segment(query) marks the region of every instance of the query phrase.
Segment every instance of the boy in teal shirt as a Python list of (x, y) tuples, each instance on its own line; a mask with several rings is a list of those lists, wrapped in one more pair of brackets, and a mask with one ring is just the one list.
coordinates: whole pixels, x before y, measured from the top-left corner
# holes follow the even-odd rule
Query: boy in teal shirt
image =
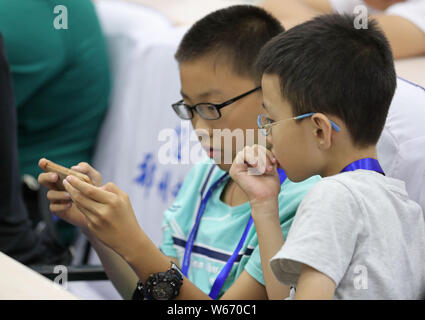
[[(138, 225), (127, 196), (113, 184), (102, 185), (100, 175), (88, 165), (77, 169), (91, 176), (99, 187), (90, 186), (68, 177), (64, 184), (69, 195), (67, 204), (60, 202), (66, 199), (62, 192), (50, 191), (48, 196), (57, 215), (81, 227), (95, 248), (110, 278), (123, 297), (130, 298), (139, 279), (144, 287), (150, 275), (161, 276), (158, 272), (176, 273), (173, 265), (170, 269), (170, 260), (181, 266), (185, 277), (179, 292), (166, 298), (191, 299), (225, 298), (230, 299), (268, 299), (263, 277), (265, 265), (270, 275), (269, 265), (262, 263), (272, 256), (260, 254), (255, 227), (250, 219), (251, 213), (247, 196), (227, 175), (232, 163), (226, 163), (225, 156), (230, 151), (232, 161), (238, 150), (232, 145), (219, 145), (213, 137), (217, 129), (242, 129), (245, 135), (248, 130), (256, 128), (256, 119), (261, 110), (261, 93), (259, 86), (260, 76), (253, 66), (257, 55), (264, 43), (284, 30), (278, 21), (261, 9), (253, 6), (234, 6), (210, 14), (196, 23), (185, 35), (176, 53), (176, 58), (179, 63), (183, 100), (172, 105), (179, 118), (191, 120), (194, 129), (206, 131), (209, 144), (201, 141), (211, 159), (196, 165), (186, 178), (175, 202), (165, 214), (163, 243), (160, 251)], [(298, 184), (282, 178), (282, 190), (279, 196), (280, 221), (278, 229), (286, 235), (297, 207), (304, 195), (318, 181), (317, 177)], [(40, 175), (39, 180), (45, 184), (55, 182), (57, 178), (46, 173)], [(39, 164), (43, 168), (45, 164), (43, 159)], [(73, 200), (73, 204), (69, 204), (69, 197)]]

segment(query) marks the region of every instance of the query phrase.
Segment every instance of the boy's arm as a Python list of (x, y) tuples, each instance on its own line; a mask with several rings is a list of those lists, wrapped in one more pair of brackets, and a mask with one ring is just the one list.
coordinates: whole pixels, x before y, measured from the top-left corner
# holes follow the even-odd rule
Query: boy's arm
[(414, 56), (425, 55), (425, 33), (413, 23), (403, 17), (392, 15), (381, 14), (379, 15), (373, 15), (369, 17), (376, 20), (388, 39), (392, 48), (393, 54), (395, 59), (406, 58)]
[(260, 252), (261, 262), (268, 299), (273, 300), (282, 300), (290, 296), (290, 287), (278, 281), (271, 270), (269, 261), (284, 244), (284, 240), (279, 218), (279, 212), (278, 201), (277, 198), (268, 202), (257, 204), (251, 204), (253, 217), (257, 234)]
[[(157, 272), (166, 271), (170, 266), (170, 259), (163, 255), (146, 237), (145, 242), (140, 248), (140, 251), (144, 251), (146, 255), (141, 254), (139, 257), (135, 257), (133, 261), (130, 260), (130, 264), (143, 282), (146, 282), (148, 274)], [(239, 277), (220, 299), (223, 300), (262, 300), (267, 299), (267, 294), (264, 286), (252, 277), (244, 270)], [(212, 299), (187, 278), (184, 278), (183, 284), (177, 297), (176, 300), (210, 300)]]
[[(372, 15), (369, 17), (376, 20), (388, 39), (393, 51), (394, 58), (397, 59), (423, 55), (425, 54), (425, 33), (411, 21), (400, 16), (382, 13), (384, 14)], [(280, 20), (286, 29), (292, 28), (296, 25), (311, 19), (316, 16), (321, 14), (334, 12), (328, 0), (266, 0), (259, 5), (267, 10)]]
[(123, 299), (127, 300), (131, 299), (133, 293), (136, 288), (138, 278), (136, 274), (126, 262), (119, 255), (99, 241), (92, 235), (88, 232), (84, 232), (84, 233), (99, 257), (106, 273), (109, 279), (112, 283)]
[[(132, 251), (125, 259), (129, 264), (144, 284), (151, 273), (164, 272), (170, 268), (170, 258), (162, 254), (158, 248), (154, 244), (147, 236), (143, 231), (140, 237), (131, 244)], [(244, 270), (229, 290), (220, 298), (224, 300), (254, 300), (267, 299), (267, 295), (264, 286), (253, 278)], [(175, 300), (210, 300), (212, 299), (193, 283), (185, 277), (179, 294)]]
[(309, 266), (304, 264), (299, 278), (294, 299), (297, 300), (330, 300), (334, 298), (335, 292), (336, 287), (334, 281), (330, 278), (324, 274)]
[[(126, 261), (119, 255), (101, 242), (89, 232), (83, 232), (89, 241), (99, 257), (106, 273), (109, 279), (112, 283), (123, 299), (127, 300), (131, 299), (136, 288), (137, 282), (140, 279)], [(178, 265), (178, 261), (173, 256), (168, 259)]]
[[(277, 280), (274, 276), (270, 267), (269, 261), (279, 250), (282, 246), (284, 242), (279, 216), (278, 196), (281, 189), (276, 160), (270, 151), (263, 146), (255, 145), (251, 147), (248, 146), (238, 153), (234, 161), (230, 170), (230, 174), (232, 178), (241, 188), (246, 193), (249, 198), (254, 222), (258, 239), (261, 262), (262, 268), (268, 299), (283, 299), (289, 296), (290, 288)], [(258, 170), (257, 174), (251, 173)]]
[[(176, 262), (174, 258), (167, 257), (160, 252), (149, 238), (145, 235), (131, 247), (139, 249), (132, 252), (134, 254), (127, 257), (129, 264), (115, 252), (103, 245), (97, 239), (97, 247), (95, 248), (100, 256), (106, 272), (115, 286), (125, 298), (130, 299), (136, 287), (136, 283), (139, 278), (145, 283), (149, 275), (153, 273), (167, 271), (170, 266), (170, 260)], [(268, 299), (264, 286), (244, 271), (229, 289), (221, 298), (224, 300), (257, 300)], [(175, 300), (210, 300), (212, 299), (189, 280), (185, 278), (179, 294)]]
[[(145, 284), (150, 274), (165, 271), (170, 267), (170, 261), (176, 262), (174, 258), (167, 257), (160, 252), (153, 243), (144, 233), (141, 238), (134, 241), (130, 247), (129, 254), (125, 259), (111, 249), (89, 232), (86, 235), (96, 251), (109, 278), (115, 287), (124, 299), (131, 299), (139, 279)], [(179, 295), (176, 299), (209, 299), (209, 297), (185, 278)]]
[[(134, 290), (138, 279), (145, 283), (151, 274), (166, 271), (171, 267), (170, 258), (162, 253), (143, 231), (138, 224), (127, 195), (111, 183), (99, 188), (73, 178), (68, 177), (64, 185), (74, 203), (85, 216), (87, 220), (87, 227), (93, 244), (102, 260), (106, 272), (123, 297), (129, 298)], [(266, 299), (265, 287), (244, 271), (222, 298), (227, 299)], [(185, 277), (179, 296), (175, 299), (188, 300), (200, 299), (207, 300), (211, 298)], [(130, 266), (133, 272), (127, 267), (126, 262)]]

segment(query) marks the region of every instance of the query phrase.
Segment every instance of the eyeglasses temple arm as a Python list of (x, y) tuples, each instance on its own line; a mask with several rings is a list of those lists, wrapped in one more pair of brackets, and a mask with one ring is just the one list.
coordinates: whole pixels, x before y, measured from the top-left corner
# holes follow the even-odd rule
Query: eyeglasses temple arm
[[(315, 113), (306, 113), (308, 114), (299, 115), (301, 116), (294, 117), (294, 119), (299, 120), (312, 116)], [(340, 132), (340, 128), (336, 123), (329, 119), (330, 122), (332, 127), (335, 131)]]

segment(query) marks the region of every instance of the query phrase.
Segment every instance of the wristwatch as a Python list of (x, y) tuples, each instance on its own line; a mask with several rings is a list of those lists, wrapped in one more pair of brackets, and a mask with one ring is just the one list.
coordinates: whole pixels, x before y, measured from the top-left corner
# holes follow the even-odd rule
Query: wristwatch
[(133, 300), (144, 300), (145, 298), (151, 300), (171, 300), (178, 296), (181, 287), (183, 282), (183, 274), (181, 270), (171, 261), (171, 265), (170, 269), (165, 272), (161, 272), (150, 275), (145, 285), (139, 280), (135, 291), (133, 295)]
[(183, 274), (181, 270), (171, 261), (171, 267), (168, 271), (156, 273), (151, 275), (148, 279), (145, 286), (145, 296), (147, 299), (160, 300), (171, 300), (178, 296), (183, 280)]

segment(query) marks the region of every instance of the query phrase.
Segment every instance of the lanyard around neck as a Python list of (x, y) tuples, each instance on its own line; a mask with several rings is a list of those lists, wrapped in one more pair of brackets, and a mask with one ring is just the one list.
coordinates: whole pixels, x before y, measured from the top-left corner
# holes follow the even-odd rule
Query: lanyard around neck
[[(226, 173), (211, 186), (204, 197), (201, 201), (193, 228), (190, 233), (186, 243), (184, 256), (182, 266), (182, 272), (187, 277), (194, 243), (198, 230), (200, 221), (204, 212), (209, 199), (216, 188), (230, 175)], [(250, 230), (253, 223), (251, 215), (248, 223), (235, 250), (218, 275), (212, 287), (209, 295), (212, 299), (216, 299), (223, 286), (225, 281), (235, 262)], [(282, 170), (278, 168), (278, 172), (281, 185), (286, 178), (286, 173)]]
[(358, 160), (351, 163), (341, 170), (341, 174), (343, 172), (354, 171), (359, 169), (375, 171), (384, 175), (385, 175), (384, 172), (379, 163), (378, 160), (371, 158), (364, 158), (359, 160)]

